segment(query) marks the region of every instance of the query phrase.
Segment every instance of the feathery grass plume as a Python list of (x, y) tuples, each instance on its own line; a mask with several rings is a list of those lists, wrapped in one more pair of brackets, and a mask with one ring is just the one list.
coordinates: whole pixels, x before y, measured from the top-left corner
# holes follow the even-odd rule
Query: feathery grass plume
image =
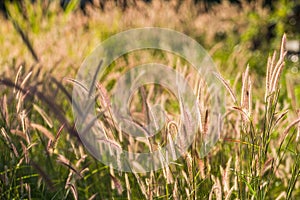
[(249, 65), (247, 65), (247, 67), (245, 71), (242, 75), (242, 84), (241, 97), (240, 108), (236, 107), (233, 107), (237, 110), (242, 112), (241, 113), (242, 120), (244, 124), (248, 121), (250, 121), (252, 109), (252, 84), (251, 79), (249, 73)]
[(71, 170), (77, 175), (81, 178), (83, 178), (83, 177), (79, 171), (76, 167), (72, 165), (71, 161), (62, 155), (60, 153), (57, 158), (57, 162), (66, 166)]
[(147, 188), (147, 189), (148, 198), (146, 199), (153, 200), (153, 191), (152, 186), (153, 188), (152, 182), (152, 178), (150, 175), (150, 178), (146, 178), (145, 180)]
[[(286, 42), (286, 34), (283, 34), (281, 42), (280, 52), (279, 59), (275, 67), (274, 72), (276, 74), (271, 74), (274, 76), (271, 78), (271, 86), (272, 84), (274, 91), (275, 89), (275, 88), (278, 83), (279, 82), (277, 82), (279, 78), (282, 71), (282, 68), (284, 64), (284, 59), (287, 53), (286, 48), (285, 50)], [(273, 79), (274, 82), (272, 82)], [(273, 78), (274, 77), (274, 80)]]
[[(54, 77), (51, 76), (50, 79), (52, 84), (53, 83), (56, 85), (57, 89), (58, 89), (65, 94), (66, 97), (68, 98), (69, 102), (75, 103), (73, 102), (72, 101), (72, 94), (71, 96), (70, 92), (68, 92), (66, 87), (59, 81)], [(67, 79), (68, 78), (63, 78), (62, 81)]]
[[(158, 151), (159, 159), (162, 167), (163, 175), (166, 180), (168, 179), (166, 169), (168, 167), (166, 161), (166, 159), (162, 152), (162, 149), (159, 143), (158, 145), (158, 149), (157, 149)], [(167, 155), (166, 156), (167, 158)]]
[(271, 78), (273, 73), (275, 61), (276, 59), (277, 51), (275, 50), (272, 55), (273, 56), (269, 56), (268, 58), (267, 65), (267, 71), (266, 77), (267, 79), (266, 84), (267, 88), (266, 86), (266, 91), (269, 91), (271, 87), (270, 84)]
[(141, 104), (142, 102), (142, 115), (143, 113), (145, 120), (146, 118), (145, 123), (147, 124), (151, 123), (150, 122), (149, 114), (147, 108), (148, 110), (148, 105), (146, 104), (148, 104), (146, 91), (144, 86), (142, 86), (139, 88), (139, 92), (142, 99)]
[(278, 123), (282, 120), (283, 120), (289, 111), (290, 110), (286, 110), (282, 112), (282, 114), (281, 112), (279, 116), (274, 123), (274, 125), (280, 124)]
[(204, 121), (203, 123), (205, 117), (203, 115), (201, 112), (201, 107), (200, 109), (199, 116), (200, 114), (199, 121), (199, 129), (201, 134), (202, 132), (204, 136), (206, 133), (206, 131), (204, 129), (204, 123), (203, 125)]
[[(75, 165), (77, 169), (79, 167), (80, 167), (81, 164), (83, 164), (87, 157), (87, 155), (85, 154), (83, 155), (81, 155), (77, 161)], [(81, 172), (88, 170), (87, 166), (86, 168), (84, 168), (81, 170), (80, 171), (81, 175), (83, 173)]]
[[(270, 76), (271, 70), (271, 59), (270, 55), (269, 55), (267, 63), (267, 67), (266, 71), (267, 69), (266, 74), (266, 84), (265, 91), (269, 91), (270, 85), (270, 80), (271, 74)], [(266, 95), (265, 98), (266, 100)]]
[(113, 184), (113, 189), (116, 189), (119, 195), (121, 195), (124, 190), (120, 180), (114, 176), (112, 175), (109, 176), (111, 177)]
[[(77, 102), (73, 101), (72, 100), (72, 94), (71, 96), (70, 92), (67, 91), (66, 87), (62, 85), (63, 84), (56, 79), (57, 78), (51, 77), (50, 79), (52, 84), (53, 82), (61, 92), (63, 92), (69, 101), (70, 102), (71, 102), (74, 107), (79, 114), (80, 116), (84, 116), (83, 115), (77, 104)], [(64, 78), (62, 79), (67, 81), (67, 78)], [(72, 81), (71, 83), (73, 83)]]
[(188, 184), (189, 183), (191, 185), (192, 185), (194, 177), (193, 176), (193, 159), (190, 153), (187, 153), (186, 156), (185, 160), (186, 160), (188, 172), (189, 180)]
[[(259, 175), (262, 173), (264, 165), (268, 158), (268, 152), (270, 148), (271, 136), (273, 130), (276, 124), (284, 115), (284, 114), (280, 117), (276, 119), (276, 109), (278, 104), (279, 92), (279, 81), (284, 65), (284, 59), (286, 55), (285, 47), (286, 39), (285, 33), (282, 38), (280, 54), (277, 63), (276, 60), (276, 52), (275, 50), (272, 57), (273, 58), (269, 57), (267, 67), (266, 81), (265, 102), (265, 110), (263, 128), (261, 139), (259, 143), (260, 147), (259, 152), (259, 165), (252, 166), (253, 171), (257, 171)], [(270, 189), (269, 186), (270, 182), (268, 179), (267, 185), (263, 178), (260, 178), (257, 187), (256, 185), (256, 190), (257, 194), (261, 196), (265, 196)], [(279, 141), (283, 142), (287, 133), (286, 130), (280, 136)], [(282, 143), (279, 144), (278, 152), (281, 151)], [(252, 147), (252, 156), (256, 153)], [(272, 168), (274, 167), (272, 161)], [(263, 190), (261, 189), (263, 186)]]
[(31, 200), (31, 189), (30, 184), (26, 183), (24, 184), (25, 188), (26, 192), (27, 190), (28, 199)]
[(249, 116), (248, 115), (245, 110), (239, 107), (235, 106), (234, 106), (231, 108), (237, 111), (239, 111), (239, 113), (241, 113), (242, 118), (243, 116), (243, 121), (246, 122), (246, 121), (249, 122), (250, 120)]
[(153, 194), (153, 196), (159, 196), (159, 192), (160, 188), (159, 185), (159, 181), (156, 177), (156, 175), (154, 171), (152, 170), (150, 171), (151, 185), (152, 183), (151, 191)]
[(248, 103), (247, 101), (248, 105), (248, 114), (251, 119), (252, 113), (252, 100), (253, 102), (252, 95), (252, 82), (250, 77), (249, 75), (248, 86)]
[(10, 147), (13, 152), (15, 156), (16, 157), (18, 158), (19, 157), (19, 153), (18, 153), (17, 149), (12, 141), (12, 140), (3, 127), (1, 128), (1, 132), (5, 140), (6, 141), (8, 146), (10, 146)]
[(40, 114), (50, 128), (54, 127), (53, 126), (53, 123), (51, 119), (47, 113), (41, 108), (36, 104), (33, 104), (33, 108)]
[(139, 173), (133, 172), (134, 175), (138, 183), (139, 188), (140, 188), (142, 193), (147, 200), (148, 194), (147, 196), (147, 191), (144, 183), (138, 174)]
[(8, 110), (7, 97), (5, 93), (3, 96), (2, 103), (2, 105), (0, 106), (2, 106), (0, 111), (2, 116), (3, 120), (5, 120), (5, 124), (8, 126), (10, 125), (9, 118), (9, 112)]
[(97, 66), (96, 70), (95, 70), (91, 84), (89, 89), (88, 96), (91, 97), (93, 90), (94, 92), (94, 88), (96, 85), (96, 80), (100, 69), (103, 62), (103, 60), (101, 59)]
[(62, 131), (65, 126), (65, 124), (63, 124), (59, 129), (55, 137), (55, 138), (51, 143), (52, 150), (53, 149), (55, 149), (58, 141), (61, 135)]
[[(259, 176), (261, 174), (261, 170), (262, 170), (260, 166), (259, 165), (261, 161), (257, 153), (255, 156), (254, 154), (254, 157), (251, 161), (251, 166), (252, 176), (255, 177)], [(250, 180), (250, 177), (249, 178)]]
[(202, 83), (202, 79), (199, 79), (199, 81), (197, 87), (198, 88), (196, 92), (197, 96), (197, 102), (199, 109), (200, 112), (198, 113), (200, 114), (199, 125), (200, 132), (204, 133), (204, 129), (203, 126), (204, 128), (203, 122), (204, 118), (202, 112), (204, 109), (204, 103), (203, 98), (202, 100), (203, 95), (201, 91), (202, 91), (202, 87), (200, 86), (204, 85), (200, 83)]
[(43, 126), (39, 124), (31, 123), (30, 126), (35, 129), (39, 131), (44, 134), (47, 138), (53, 141), (54, 141), (55, 137), (53, 135), (48, 129)]
[(20, 96), (18, 99), (16, 110), (17, 113), (20, 113), (21, 107), (23, 107), (23, 105), (25, 101), (24, 101), (26, 97), (29, 93), (29, 90), (27, 90), (25, 94), (21, 95)]
[(80, 157), (79, 152), (77, 146), (78, 144), (73, 141), (75, 140), (70, 140), (67, 136), (67, 139), (69, 142), (71, 146), (71, 150), (74, 154), (77, 160), (80, 160), (81, 159), (81, 155)]
[(65, 188), (65, 189), (70, 188), (71, 191), (75, 200), (78, 200), (78, 192), (76, 188), (75, 184), (71, 183), (68, 183)]
[(152, 199), (151, 200), (153, 199), (154, 190), (153, 189), (154, 186), (153, 185), (153, 176), (149, 175), (151, 176), (147, 176), (147, 178), (145, 178), (145, 181), (147, 188), (148, 199)]
[(270, 94), (271, 89), (272, 85), (271, 87), (271, 81), (274, 71), (273, 73), (274, 69), (274, 65), (276, 60), (276, 53), (277, 55), (276, 49), (273, 53), (272, 57), (269, 57), (267, 65), (267, 74), (266, 79), (267, 77), (266, 83), (265, 100), (266, 101)]
[[(263, 191), (264, 189), (265, 191), (265, 187), (268, 185), (268, 181), (264, 181), (260, 184), (262, 185), (259, 185), (259, 190)], [(254, 194), (252, 198), (254, 199), (254, 195), (255, 196)]]
[(270, 157), (264, 164), (262, 169), (261, 172), (260, 176), (263, 176), (268, 170), (272, 168), (272, 165), (274, 158)]
[[(270, 79), (272, 71), (271, 66), (272, 68), (272, 58), (269, 56), (268, 58), (266, 72), (266, 82), (265, 91), (268, 91), (270, 90)], [(267, 100), (267, 94), (268, 96), (267, 92), (265, 92), (265, 100)]]
[[(14, 85), (19, 85), (16, 83), (18, 83), (20, 75), (23, 69), (23, 68), (22, 64), (19, 68), (17, 73), (16, 76), (15, 80)], [(15, 94), (17, 89), (18, 88), (14, 87), (13, 92)]]
[(108, 94), (107, 90), (105, 88), (101, 83), (97, 82), (96, 85), (97, 90), (98, 88), (97, 95), (99, 92), (100, 97), (101, 97), (100, 101), (102, 106), (103, 106), (104, 109), (107, 109), (105, 108), (111, 109), (111, 101)]
[[(100, 100), (101, 108), (102, 106), (104, 110), (102, 112), (105, 114), (106, 111), (108, 111), (109, 117), (105, 116), (104, 118), (106, 122), (110, 125), (111, 132), (115, 132), (112, 130), (117, 130), (115, 131), (119, 132), (119, 137), (121, 133), (122, 134), (121, 130), (118, 129), (122, 127), (120, 127), (116, 124), (114, 120), (115, 118), (113, 115), (111, 104), (111, 102), (110, 98), (106, 89), (101, 83), (97, 82), (96, 84), (96, 88), (98, 89), (96, 93), (98, 95), (101, 97)], [(122, 142), (122, 140), (119, 141)], [(110, 122), (109, 120), (110, 118)]]
[(78, 200), (78, 193), (77, 189), (75, 185), (75, 182), (73, 178), (73, 172), (70, 170), (67, 180), (66, 179), (65, 189), (67, 189), (66, 195), (65, 198), (67, 197), (69, 192), (68, 191), (68, 190), (72, 190), (71, 191), (73, 195), (73, 198), (76, 200)]
[(93, 200), (97, 197), (98, 193), (93, 194), (91, 197), (90, 196), (88, 200)]
[(209, 110), (207, 109), (206, 108), (205, 113), (203, 125), (203, 133), (202, 133), (204, 138), (207, 136), (209, 123), (208, 119), (209, 117)]
[(284, 34), (282, 38), (281, 47), (280, 52), (279, 59), (274, 67), (271, 67), (271, 69), (270, 86), (269, 94), (273, 93), (274, 92), (278, 89), (278, 85), (280, 76), (285, 63), (284, 64), (284, 59), (287, 53), (285, 49), (286, 39), (286, 34)]
[[(43, 92), (42, 92), (35, 90), (26, 90), (23, 88), (19, 86), (14, 84), (13, 82), (8, 79), (4, 79), (6, 78), (0, 80), (0, 84), (7, 85), (5, 86), (12, 87), (17, 87), (18, 90), (22, 91), (22, 93), (28, 93), (32, 97), (36, 97), (45, 105), (51, 108), (51, 110), (50, 110), (61, 123), (65, 123), (66, 124), (66, 128), (71, 135), (77, 137), (78, 139), (78, 135), (74, 128), (67, 119), (63, 112), (63, 111), (58, 104), (55, 103), (57, 102), (51, 101), (51, 99)], [(28, 137), (29, 140), (30, 138), (29, 136), (26, 132), (24, 128), (26, 115), (25, 111), (22, 111), (20, 117), (22, 122), (22, 126), (24, 133), (26, 133)], [(30, 142), (31, 141), (27, 142), (30, 143)]]
[(280, 136), (279, 141), (280, 146), (282, 146), (283, 142), (284, 142), (286, 137), (287, 137), (288, 134), (291, 129), (292, 128), (299, 123), (300, 123), (300, 118), (299, 118), (295, 120), (290, 124), (289, 125)]
[(234, 189), (234, 185), (227, 193), (225, 196), (225, 200), (228, 200), (232, 199), (231, 196)]
[(22, 82), (20, 86), (20, 88), (24, 88), (26, 92), (25, 93), (20, 90), (19, 89), (16, 95), (16, 99), (18, 100), (17, 107), (17, 113), (19, 113), (19, 111), (24, 102), (25, 97), (26, 97), (29, 92), (29, 89), (27, 89), (24, 87), (27, 81), (28, 81), (32, 74), (32, 71), (28, 73)]
[(24, 109), (19, 115), (19, 116), (21, 120), (22, 126), (22, 131), (26, 134), (27, 138), (28, 136), (27, 143), (30, 143), (30, 138), (28, 133), (27, 132), (27, 127), (25, 121), (26, 117), (26, 113)]
[(147, 105), (148, 109), (148, 111), (150, 118), (149, 117), (150, 121), (153, 121), (155, 129), (155, 131), (159, 130), (159, 122), (158, 122), (156, 117), (153, 111), (151, 105), (150, 107), (148, 103)]
[(115, 177), (114, 170), (111, 163), (109, 165), (109, 173), (111, 178), (110, 183), (111, 181), (111, 188), (112, 190), (116, 189), (116, 186), (114, 181), (112, 177)]
[(225, 87), (229, 93), (232, 99), (234, 104), (238, 103), (237, 102), (237, 100), (236, 96), (231, 88), (229, 84), (219, 73), (213, 72), (213, 73), (221, 82)]
[(9, 131), (13, 134), (18, 136), (22, 138), (26, 141), (28, 141), (26, 139), (27, 137), (26, 136), (22, 131), (14, 129), (12, 129)]
[(175, 140), (178, 133), (178, 128), (176, 122), (172, 121), (170, 121), (169, 123), (168, 121), (167, 128), (167, 132), (166, 130), (167, 136), (167, 140), (168, 144), (170, 144), (172, 158), (175, 160), (176, 156), (176, 153), (174, 143), (173, 141)]
[(117, 131), (118, 133), (119, 138), (118, 136), (118, 138), (121, 144), (122, 142), (123, 144), (124, 139), (123, 141), (123, 138), (122, 125), (120, 124)]
[(248, 64), (246, 70), (242, 75), (242, 83), (241, 100), (241, 108), (247, 110), (248, 110), (248, 88), (249, 72), (249, 66)]
[(73, 84), (77, 84), (76, 85), (80, 86), (81, 90), (82, 88), (84, 92), (88, 93), (89, 91), (87, 87), (85, 86), (87, 85), (85, 85), (79, 81), (75, 79), (69, 78), (64, 78), (64, 81), (65, 79), (68, 83), (69, 82)]
[(183, 169), (181, 172), (183, 179), (184, 177), (183, 181), (185, 181), (188, 185), (189, 183), (189, 179), (187, 174)]
[[(277, 143), (279, 147), (275, 150), (278, 151), (273, 153), (276, 157), (274, 161), (273, 159), (271, 166), (271, 169), (275, 174), (278, 178), (278, 176), (283, 178), (284, 180), (285, 175), (279, 175), (280, 173), (279, 169), (282, 167), (281, 162), (283, 161), (283, 157), (284, 157), (286, 153), (286, 149), (289, 145), (291, 141), (292, 137), (289, 138), (285, 147), (283, 147), (283, 145), (286, 140), (288, 134), (291, 129), (300, 122), (300, 118), (299, 118), (295, 120), (285, 128), (283, 132), (279, 137), (278, 143)], [(285, 169), (290, 169), (290, 162), (286, 162), (289, 160), (287, 158), (286, 161)], [(297, 154), (296, 163), (297, 166), (297, 162), (300, 162), (300, 159), (299, 154)], [(291, 178), (293, 179), (289, 179), (289, 182), (296, 180), (292, 178), (295, 178), (293, 177)], [(292, 186), (288, 188), (288, 191), (291, 187), (293, 188), (294, 186), (290, 185)], [(285, 172), (288, 174), (291, 172)], [(267, 186), (269, 183), (268, 181)]]
[(279, 200), (286, 199), (286, 192), (284, 191), (280, 193), (275, 200)]
[(114, 140), (103, 138), (97, 138), (97, 140), (105, 143), (109, 144), (109, 145), (114, 147), (120, 149), (122, 148), (120, 144)]
[(27, 80), (28, 82), (33, 73), (31, 70), (25, 77), (21, 83), (20, 86), (22, 88), (24, 88), (26, 83), (27, 83)]
[(197, 158), (198, 164), (198, 166), (200, 174), (201, 179), (205, 179), (206, 176), (205, 171), (205, 163), (203, 159), (201, 159)]
[(213, 194), (215, 194), (215, 198), (218, 200), (222, 200), (222, 189), (220, 181), (218, 177), (216, 178), (215, 176), (211, 175), (211, 178), (214, 183), (212, 187), (211, 191), (209, 195), (209, 200), (212, 200), (213, 198)]
[(231, 190), (230, 185), (230, 168), (232, 157), (230, 157), (227, 162), (225, 169), (222, 168), (222, 166), (220, 166), (220, 171), (222, 175), (222, 179), (223, 189), (224, 194), (227, 196), (230, 190)]
[(146, 95), (145, 87), (141, 87), (140, 90), (142, 101), (142, 112), (144, 113), (146, 120), (146, 124), (150, 124), (152, 121), (154, 124), (154, 126), (155, 130), (153, 131), (157, 131), (159, 128), (159, 122), (157, 122), (157, 119), (153, 111), (151, 105), (150, 107), (149, 99), (151, 98), (150, 94)]
[(185, 191), (187, 198), (188, 199), (192, 199), (190, 190), (188, 189), (190, 188), (185, 187)]
[[(66, 127), (69, 133), (74, 136), (78, 138), (78, 134), (77, 133), (74, 129), (74, 127), (70, 125), (70, 124), (66, 118), (61, 108), (56, 104), (57, 103), (50, 100), (52, 99), (47, 96), (45, 96), (45, 94), (46, 93), (35, 90), (26, 90), (18, 85), (16, 85), (11, 81), (8, 79), (4, 78), (0, 80), (0, 84), (10, 87), (15, 87), (20, 91), (22, 91), (22, 93), (29, 93), (27, 94), (34, 98), (36, 97), (43, 102), (43, 103), (51, 108), (51, 112), (55, 114), (55, 117), (57, 117), (57, 119), (63, 123), (66, 123)], [(22, 114), (21, 119), (21, 120), (26, 116), (24, 111), (22, 111), (21, 114)]]
[(175, 180), (174, 187), (172, 194), (173, 199), (178, 200), (179, 198), (178, 189), (178, 185), (177, 180)]
[[(175, 181), (174, 180), (171, 169), (170, 169), (169, 165), (166, 164), (165, 171), (166, 169), (166, 182), (167, 184), (171, 184)], [(166, 152), (166, 159), (168, 159), (168, 152)], [(167, 160), (167, 163), (169, 163), (169, 160)]]
[(24, 141), (20, 141), (20, 143), (22, 147), (23, 152), (25, 159), (25, 163), (28, 164), (29, 164), (29, 155), (28, 150), (26, 146), (23, 142)]
[(128, 175), (129, 174), (125, 173), (125, 182), (127, 193), (127, 199), (130, 200), (131, 200), (131, 189), (129, 180)]

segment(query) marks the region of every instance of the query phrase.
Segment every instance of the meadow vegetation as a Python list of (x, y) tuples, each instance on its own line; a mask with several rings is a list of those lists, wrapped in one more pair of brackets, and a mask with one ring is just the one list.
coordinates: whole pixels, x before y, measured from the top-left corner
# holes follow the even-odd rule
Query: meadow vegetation
[[(264, 6), (262, 1), (243, 1), (239, 4), (233, 4), (227, 1), (207, 7), (193, 1), (129, 1), (125, 8), (112, 1), (107, 1), (104, 8), (97, 4), (86, 6), (83, 13), (79, 6), (79, 1), (72, 1), (62, 9), (58, 1), (21, 1), (5, 1), (7, 16), (3, 15), (0, 19), (0, 148), (0, 199), (279, 199), (300, 199), (300, 114), (299, 107), (300, 93), (298, 68), (299, 62), (291, 62), (285, 44), (290, 38), (300, 40), (300, 33), (295, 30), (290, 21), (296, 1), (276, 0), (272, 7)], [(193, 87), (198, 98), (201, 112), (200, 126), (193, 144), (182, 157), (163, 169), (142, 174), (133, 172), (129, 173), (117, 171), (95, 159), (83, 146), (74, 125), (75, 121), (72, 112), (72, 89), (77, 71), (84, 59), (99, 43), (115, 33), (133, 28), (151, 26), (169, 28), (182, 32), (195, 39), (205, 48), (213, 59), (220, 73), (216, 75), (226, 90), (226, 110), (222, 118), (223, 122), (220, 139), (208, 155), (204, 158), (200, 157), (201, 141), (206, 133), (209, 120), (210, 105), (206, 103), (210, 96), (202, 78), (192, 76), (193, 70), (189, 63), (173, 54), (155, 50), (132, 52), (116, 60), (97, 84), (101, 98), (97, 99), (97, 111), (103, 112), (99, 120), (103, 125), (109, 137), (117, 143), (121, 143), (126, 150), (138, 152), (160, 147), (168, 143), (168, 138), (177, 134), (177, 128), (182, 121), (178, 118), (180, 112), (178, 99), (158, 85), (148, 85), (140, 88), (136, 93), (130, 106), (133, 117), (139, 124), (144, 125), (152, 114), (148, 106), (157, 103), (163, 105), (168, 112), (168, 122), (158, 136), (150, 139), (150, 146), (123, 133), (113, 123), (110, 108), (110, 95), (114, 90), (115, 82), (122, 73), (135, 66), (152, 61), (170, 66), (180, 72)]]

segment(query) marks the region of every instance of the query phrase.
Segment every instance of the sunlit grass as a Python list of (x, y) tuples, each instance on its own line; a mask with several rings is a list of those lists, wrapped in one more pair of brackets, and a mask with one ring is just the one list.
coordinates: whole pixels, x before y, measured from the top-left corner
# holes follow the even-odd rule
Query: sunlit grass
[[(90, 16), (83, 16), (76, 8), (76, 4), (71, 4), (64, 13), (55, 2), (46, 12), (36, 3), (32, 8), (26, 4), (29, 20), (22, 17), (22, 12), (13, 4), (8, 4), (11, 18), (7, 20), (1, 19), (0, 40), (4, 47), (0, 49), (1, 58), (0, 63), (0, 199), (241, 199), (295, 199), (300, 198), (299, 168), (300, 164), (299, 149), (300, 130), (299, 121), (299, 94), (296, 84), (298, 79), (292, 75), (284, 64), (286, 59), (285, 43), (286, 37), (283, 37), (281, 47), (278, 38), (273, 41), (278, 53), (273, 54), (273, 46), (266, 52), (256, 54), (248, 49), (252, 33), (245, 33), (241, 39), (237, 33), (230, 33), (235, 23), (230, 22), (223, 27), (227, 37), (224, 41), (214, 37), (218, 32), (217, 27), (212, 30), (203, 30), (204, 25), (196, 20), (208, 20), (212, 15), (217, 18), (213, 23), (218, 26), (220, 18), (212, 12), (197, 16), (196, 8), (191, 8), (189, 3), (183, 5), (176, 16), (173, 7), (167, 14), (157, 14), (174, 5), (170, 3), (149, 5), (141, 4), (146, 14), (134, 8), (126, 12), (112, 6), (106, 11), (89, 11)], [(222, 118), (224, 123), (222, 128), (220, 140), (206, 157), (200, 158), (201, 141), (210, 122), (206, 116), (210, 109), (206, 101), (207, 90), (198, 96), (203, 111), (201, 120), (202, 128), (198, 131), (195, 141), (184, 155), (164, 169), (143, 174), (118, 172), (98, 161), (83, 147), (76, 131), (72, 114), (72, 99), (71, 94), (76, 72), (83, 60), (99, 42), (120, 31), (131, 28), (150, 25), (167, 27), (188, 33), (195, 37), (204, 34), (203, 38), (197, 38), (211, 48), (210, 53), (215, 59), (221, 74), (216, 74), (228, 92), (226, 96), (226, 113)], [(168, 122), (157, 137), (150, 138), (148, 142), (135, 140), (122, 132), (114, 125), (108, 104), (110, 96), (114, 90), (116, 80), (124, 71), (137, 65), (155, 59), (181, 72), (195, 88), (205, 88), (205, 84), (199, 86), (198, 77), (194, 77), (190, 64), (168, 53), (152, 51), (146, 52), (140, 51), (131, 53), (116, 60), (96, 87), (104, 97), (97, 100), (97, 111), (104, 112), (100, 119), (109, 138), (123, 147), (137, 152), (159, 148), (169, 142), (168, 137), (178, 134), (176, 129), (181, 122), (179, 118), (179, 104), (172, 94), (157, 85), (147, 85), (136, 92), (130, 107), (135, 121), (143, 126), (152, 115), (149, 105), (159, 103), (164, 106), (168, 112)], [(255, 25), (262, 26), (266, 23), (257, 21), (244, 30), (247, 14), (240, 13), (232, 13), (233, 19), (241, 26), (239, 31), (252, 29)], [(17, 23), (38, 57), (37, 61), (17, 30), (13, 23)], [(216, 7), (216, 11), (224, 9), (229, 13), (238, 9), (225, 4)], [(254, 56), (264, 67), (258, 75), (256, 66), (252, 66)], [(265, 9), (257, 6), (256, 14), (269, 20)], [(249, 12), (250, 6), (245, 5), (245, 13)], [(193, 10), (187, 14), (189, 8)], [(281, 38), (282, 33), (277, 31)], [(267, 55), (271, 55), (268, 61)]]

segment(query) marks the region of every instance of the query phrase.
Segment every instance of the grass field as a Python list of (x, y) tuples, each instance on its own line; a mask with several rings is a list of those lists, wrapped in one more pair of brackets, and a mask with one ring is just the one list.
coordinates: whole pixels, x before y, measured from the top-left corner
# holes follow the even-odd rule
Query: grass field
[[(105, 8), (100, 9), (96, 0), (94, 6), (88, 4), (83, 12), (80, 8), (79, 1), (72, 1), (62, 9), (58, 1), (38, 1), (19, 1), (5, 1), (6, 13), (0, 19), (0, 199), (242, 199), (300, 199), (300, 115), (299, 104), (300, 99), (299, 52), (293, 56), (286, 48), (286, 43), (291, 40), (300, 40), (300, 33), (297, 27), (300, 19), (292, 17), (296, 1), (275, 0), (271, 8), (263, 5), (263, 1), (242, 1), (239, 5), (227, 1), (208, 5), (191, 1), (153, 1), (149, 3), (142, 1), (105, 1)], [(128, 53), (115, 61), (107, 70), (101, 80), (97, 80), (97, 90), (101, 96), (97, 99), (96, 109), (102, 114), (99, 120), (110, 140), (129, 151), (138, 152), (161, 148), (169, 142), (169, 138), (178, 134), (178, 127), (184, 122), (178, 117), (180, 113), (180, 101), (172, 94), (159, 85), (147, 85), (142, 87), (134, 94), (130, 107), (134, 120), (143, 127), (151, 117), (156, 119), (155, 112), (151, 112), (150, 105), (158, 103), (164, 107), (167, 112), (168, 121), (158, 135), (145, 142), (122, 133), (122, 129), (115, 124), (111, 112), (110, 97), (116, 88), (116, 81), (126, 71), (138, 65), (154, 61), (169, 66), (178, 71), (189, 81), (199, 102), (201, 112), (196, 136), (191, 146), (179, 159), (162, 169), (145, 173), (125, 172), (117, 171), (94, 158), (82, 143), (75, 127), (75, 121), (72, 110), (72, 89), (76, 83), (77, 71), (84, 60), (97, 46), (100, 42), (121, 31), (149, 26), (168, 28), (181, 32), (198, 41), (207, 51), (214, 61), (219, 72), (216, 76), (226, 90), (226, 110), (221, 118), (223, 123), (219, 140), (206, 157), (201, 157), (202, 140), (207, 135), (207, 128), (211, 122), (208, 114), (211, 110), (208, 101), (210, 96), (206, 84), (198, 77), (194, 77), (191, 64), (171, 53), (155, 50), (142, 50)], [(121, 2), (127, 2), (126, 7)]]

